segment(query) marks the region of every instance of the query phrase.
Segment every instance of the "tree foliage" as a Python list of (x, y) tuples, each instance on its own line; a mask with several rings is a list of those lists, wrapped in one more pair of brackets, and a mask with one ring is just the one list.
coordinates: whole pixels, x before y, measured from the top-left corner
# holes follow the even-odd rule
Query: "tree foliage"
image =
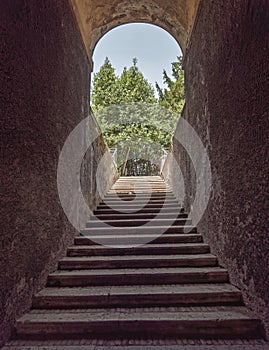
[(156, 82), (156, 88), (158, 92), (159, 96), (159, 104), (164, 107), (170, 110), (180, 114), (184, 106), (185, 101), (184, 80), (184, 72), (182, 66), (182, 57), (178, 57), (177, 61), (172, 63), (172, 77), (169, 77), (165, 69), (163, 72), (163, 81), (167, 88), (161, 89), (159, 85)]
[(133, 58), (133, 65), (128, 68), (126, 66), (120, 76), (115, 75), (115, 70), (107, 57), (99, 72), (94, 75), (93, 84), (93, 89), (91, 97), (92, 103), (92, 107), (101, 128), (104, 137), (109, 147), (117, 147), (118, 151), (118, 163), (120, 168), (122, 168), (126, 158), (126, 154), (130, 154), (132, 161), (127, 161), (128, 175), (137, 173), (139, 169), (148, 173), (151, 164), (151, 173), (155, 173), (158, 161), (163, 154), (163, 148), (169, 148), (171, 140), (178, 118), (177, 114), (167, 111), (166, 107), (173, 111), (178, 111), (179, 102), (175, 100), (179, 95), (182, 101), (182, 91), (179, 93), (175, 90), (182, 87), (180, 83), (182, 78), (181, 73), (181, 62), (173, 63), (173, 77), (177, 80), (175, 82), (167, 76), (166, 72), (164, 72), (164, 81), (172, 92), (166, 88), (163, 92), (158, 85), (159, 101), (155, 96), (154, 90), (152, 86), (147, 80), (137, 66), (137, 59)]
[(130, 103), (157, 103), (156, 99), (154, 95), (154, 90), (150, 83), (145, 78), (138, 68), (136, 58), (133, 59), (133, 64), (130, 68), (124, 67), (122, 74), (116, 77), (115, 68), (114, 69), (107, 56), (104, 63), (101, 67), (98, 73), (94, 74), (93, 83), (93, 88), (91, 97), (93, 110), (96, 111), (114, 105)]
[(91, 96), (93, 110), (96, 111), (114, 104), (117, 104), (118, 98), (116, 89), (118, 82), (118, 78), (115, 73), (115, 69), (112, 65), (107, 56), (104, 63), (101, 67), (98, 73), (94, 74), (93, 83), (93, 88)]
[(146, 80), (141, 71), (139, 71), (137, 64), (137, 60), (135, 57), (133, 60), (133, 64), (128, 70), (126, 66), (118, 80), (118, 92), (119, 94), (118, 103), (157, 103), (154, 95), (154, 90), (150, 83)]

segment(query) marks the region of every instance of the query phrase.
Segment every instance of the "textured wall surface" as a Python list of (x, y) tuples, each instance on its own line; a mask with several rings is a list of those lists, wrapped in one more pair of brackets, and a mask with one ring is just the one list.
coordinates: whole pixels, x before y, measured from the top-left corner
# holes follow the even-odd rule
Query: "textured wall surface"
[[(201, 138), (210, 156), (213, 177), (212, 190), (209, 206), (199, 226), (199, 230), (204, 234), (206, 240), (223, 265), (228, 268), (232, 282), (242, 289), (246, 304), (264, 320), (269, 331), (269, 265), (268, 206), (268, 156), (269, 79), (269, 3), (265, 0), (227, 0), (220, 3), (214, 0), (203, 0), (199, 9), (197, 20), (185, 60), (186, 86), (187, 103), (183, 115), (195, 129)], [(185, 179), (186, 193), (185, 204), (189, 210), (195, 194), (195, 176), (188, 157), (184, 152), (178, 155), (179, 145), (175, 141), (173, 153), (182, 167)], [(170, 176), (175, 165), (170, 156), (165, 169), (165, 175), (169, 176), (177, 192), (178, 176)]]
[[(64, 254), (67, 245), (71, 243), (75, 233), (64, 214), (59, 201), (56, 184), (56, 173), (59, 153), (67, 136), (80, 120), (88, 114), (88, 86), (89, 67), (82, 38), (67, 1), (2, 0), (0, 6), (1, 33), (0, 37), (1, 101), (1, 152), (3, 156), (1, 173), (1, 222), (0, 265), (0, 342), (9, 335), (15, 318), (30, 307), (32, 294), (44, 285), (48, 273), (56, 268), (58, 259)], [(242, 288), (246, 302), (268, 325), (269, 317), (269, 277), (268, 236), (266, 224), (268, 209), (266, 205), (267, 188), (266, 163), (268, 156), (268, 141), (265, 131), (268, 126), (268, 0), (228, 0), (224, 1), (202, 0), (192, 38), (185, 57), (186, 87), (187, 102), (184, 115), (197, 131), (209, 152), (213, 176), (213, 186), (210, 203), (199, 228), (221, 261), (229, 270), (232, 282)], [(90, 23), (95, 31), (89, 39), (92, 44), (108, 29), (127, 20), (122, 17), (125, 4), (130, 9), (128, 21), (138, 19), (139, 8), (134, 12), (130, 11), (137, 3), (133, 1), (123, 2), (112, 14), (110, 6), (102, 8), (96, 3), (99, 15), (93, 20), (100, 20), (99, 24)], [(91, 191), (95, 192), (96, 184), (89, 183), (87, 178), (88, 170), (95, 171), (105, 149), (102, 138), (98, 138), (92, 148), (93, 153), (86, 155), (81, 171), (84, 196), (93, 208), (99, 199)], [(186, 152), (180, 152), (180, 144), (174, 142), (174, 155), (182, 165), (187, 195), (185, 202), (187, 209), (191, 205), (194, 195), (196, 175)], [(167, 18), (165, 8), (175, 9), (175, 2), (164, 3), (160, 1), (149, 2), (156, 6), (162, 4), (166, 5), (151, 22), (175, 26), (173, 33), (181, 36), (183, 23)], [(143, 2), (139, 2), (141, 10), (140, 20), (149, 20), (149, 9), (154, 7), (143, 7)], [(174, 173), (172, 181), (176, 192), (181, 180)], [(113, 170), (113, 165), (109, 164), (105, 171)], [(93, 166), (88, 169), (88, 158)], [(170, 168), (167, 162), (166, 171)]]
[[(0, 21), (1, 25), (0, 44), (0, 58), (1, 81), (0, 85), (1, 121), (1, 204), (0, 215), (1, 219), (0, 264), (0, 344), (9, 336), (15, 318), (30, 307), (32, 295), (45, 284), (47, 274), (57, 268), (57, 261), (65, 252), (66, 247), (71, 243), (76, 232), (68, 222), (59, 202), (56, 183), (58, 156), (66, 138), (79, 121), (88, 114), (89, 67), (84, 47), (72, 12), (66, 0), (49, 1), (17, 0), (2, 0), (0, 6)], [(100, 137), (93, 147), (93, 160), (94, 172), (105, 146)], [(87, 199), (94, 208), (97, 198), (92, 198), (86, 190)]]
[(70, 0), (77, 18), (84, 42), (90, 57), (97, 42), (104, 34), (116, 26), (127, 23), (138, 22), (146, 22), (160, 26), (167, 30), (172, 35), (176, 38), (181, 46), (183, 51), (185, 51), (195, 18), (198, 5), (200, 0), (135, 0), (105, 0), (101, 2), (98, 0)]

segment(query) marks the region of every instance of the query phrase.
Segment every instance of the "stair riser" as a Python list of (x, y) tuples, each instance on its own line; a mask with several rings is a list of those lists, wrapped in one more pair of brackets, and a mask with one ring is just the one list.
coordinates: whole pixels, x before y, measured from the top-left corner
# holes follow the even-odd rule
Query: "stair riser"
[(98, 269), (102, 269), (129, 268), (166, 267), (210, 267), (217, 266), (218, 260), (215, 256), (208, 257), (188, 258), (177, 258), (175, 259), (171, 256), (166, 259), (157, 257), (154, 259), (143, 259), (143, 258), (135, 260), (117, 260), (116, 258), (112, 260), (98, 260), (98, 258), (93, 261), (81, 261), (75, 258), (70, 258), (73, 260), (66, 260), (64, 259), (59, 261), (59, 268), (62, 270), (77, 270)]
[(131, 210), (140, 209), (145, 208), (143, 209), (150, 208), (148, 209), (155, 208), (153, 209), (158, 208), (156, 209), (166, 208), (170, 209), (171, 208), (180, 208), (180, 205), (176, 203), (164, 203), (166, 204), (160, 203), (148, 203), (142, 204), (144, 203), (138, 204), (128, 204), (130, 203), (122, 204), (118, 204), (114, 203), (110, 205), (106, 204), (102, 204), (97, 206), (97, 210), (113, 209), (114, 210)]
[(212, 267), (217, 266), (216, 260), (205, 261), (181, 261), (171, 260), (159, 261), (155, 260), (151, 261), (134, 261), (129, 262), (127, 261), (121, 262), (123, 261), (115, 262), (92, 262), (88, 263), (84, 262), (77, 262), (73, 263), (69, 262), (59, 262), (59, 270), (77, 270), (100, 269), (113, 269), (120, 268), (118, 269), (129, 268), (148, 268), (153, 267), (151, 268), (162, 267)]
[(140, 208), (133, 210), (135, 209), (128, 209), (130, 210), (129, 212), (127, 208), (123, 209), (114, 210), (112, 209), (99, 209), (96, 211), (94, 211), (94, 215), (103, 214), (133, 214), (138, 213), (136, 214), (143, 213), (159, 213), (159, 212), (163, 213), (167, 213), (171, 214), (172, 213), (170, 212), (175, 213), (175, 218), (180, 212), (180, 207), (175, 207), (167, 208), (165, 207), (160, 209), (158, 208)]
[(212, 267), (217, 266), (217, 258), (204, 258), (202, 259), (176, 259), (178, 260), (166, 259), (138, 260), (130, 261), (126, 260), (122, 261), (96, 261), (84, 262), (78, 261), (74, 262), (66, 261), (59, 261), (59, 267), (61, 270), (84, 269), (98, 269), (107, 268), (111, 269), (122, 268), (145, 268), (172, 267)]
[(112, 198), (114, 199), (120, 197), (130, 198), (137, 197), (146, 198), (150, 197), (153, 198), (160, 197), (164, 198), (163, 197), (176, 199), (176, 196), (170, 191), (168, 191), (164, 193), (153, 192), (151, 193), (134, 193), (133, 191), (129, 191), (132, 193), (120, 193), (110, 192), (105, 195), (104, 198)]
[(141, 227), (134, 227), (136, 228), (131, 227), (125, 228), (109, 227), (93, 228), (89, 228), (81, 231), (82, 234), (86, 236), (105, 235), (127, 235), (145, 235), (149, 234), (158, 236), (158, 235), (166, 233), (173, 234), (196, 233), (197, 233), (197, 228), (189, 226), (171, 226), (166, 227), (166, 226), (161, 227), (157, 226), (145, 226)]
[(108, 194), (118, 193), (125, 194), (130, 194), (130, 192), (136, 194), (142, 194), (145, 196), (151, 196), (152, 193), (166, 194), (168, 190), (171, 194), (171, 189), (167, 189), (162, 187), (153, 187), (149, 188), (141, 187), (132, 188), (124, 187), (120, 187), (113, 189), (114, 190), (108, 192)]
[(115, 187), (107, 193), (113, 193), (113, 191), (121, 191), (132, 192), (130, 191), (136, 192), (140, 191), (144, 193), (153, 192), (165, 192), (170, 191), (171, 193), (171, 188), (160, 185), (153, 184), (149, 186), (133, 185), (134, 186), (124, 185), (123, 184)]
[(140, 295), (136, 294), (130, 295), (117, 295), (73, 296), (45, 296), (35, 297), (33, 301), (33, 308), (42, 309), (75, 309), (96, 308), (97, 306), (101, 308), (126, 307), (152, 307), (190, 306), (223, 305), (242, 305), (241, 293), (232, 292), (230, 293), (218, 293), (182, 294), (178, 295), (174, 294), (144, 294)]
[[(97, 237), (91, 236), (90, 238), (84, 237), (75, 238), (75, 245), (96, 245), (95, 240), (106, 245), (121, 244), (123, 245), (132, 242), (133, 244), (137, 243), (137, 244), (141, 243), (141, 239), (138, 237), (115, 238), (109, 238), (109, 236), (104, 237), (96, 236)], [(158, 244), (165, 243), (201, 243), (202, 241), (202, 235), (177, 235), (171, 236), (163, 235), (157, 238), (154, 236), (147, 236), (150, 243)]]
[(139, 194), (135, 195), (131, 195), (123, 194), (106, 196), (102, 199), (102, 203), (105, 202), (105, 203), (109, 202), (116, 203), (124, 203), (128, 204), (136, 202), (147, 202), (151, 203), (164, 202), (170, 203), (168, 202), (173, 202), (178, 205), (179, 203), (178, 199), (175, 197), (170, 195), (164, 194), (159, 193), (158, 195), (143, 195)]
[(153, 220), (154, 218), (167, 219), (165, 220), (176, 219), (185, 219), (187, 218), (187, 214), (179, 213), (161, 213), (163, 214), (155, 213), (142, 213), (138, 214), (134, 213), (122, 214), (117, 212), (116, 214), (103, 214), (97, 213), (93, 216), (91, 218), (91, 222), (95, 220), (131, 220), (135, 221), (137, 219), (142, 219)]
[(110, 256), (121, 255), (140, 255), (149, 254), (154, 255), (158, 254), (158, 255), (181, 254), (204, 254), (209, 253), (209, 247), (175, 247), (171, 246), (167, 249), (165, 246), (161, 247), (152, 247), (148, 244), (146, 247), (140, 248), (122, 248), (116, 249), (103, 247), (98, 249), (91, 248), (87, 249), (83, 249), (69, 248), (67, 254), (69, 256), (77, 257), (82, 256), (103, 256), (101, 255)]
[(137, 221), (133, 220), (132, 221), (128, 220), (112, 220), (108, 221), (98, 220), (93, 220), (87, 223), (86, 224), (86, 228), (100, 227), (101, 226), (105, 224), (114, 227), (126, 227), (135, 226), (139, 227), (140, 226), (152, 224), (152, 226), (172, 226), (179, 225), (183, 226), (188, 225), (186, 226), (191, 226), (191, 220), (179, 219), (180, 220), (176, 219), (174, 222), (167, 220), (162, 220), (154, 221), (149, 219), (147, 220), (141, 220)]
[(173, 284), (196, 283), (223, 283), (228, 281), (227, 273), (224, 270), (223, 272), (213, 273), (188, 273), (176, 274), (172, 273), (160, 274), (148, 274), (146, 273), (138, 275), (121, 275), (114, 274), (113, 276), (109, 275), (102, 275), (100, 271), (100, 275), (89, 276), (85, 275), (75, 276), (49, 276), (48, 279), (47, 286), (51, 286), (58, 287), (62, 286), (65, 287), (86, 286), (123, 285), (151, 285)]
[(100, 206), (105, 205), (129, 205), (136, 204), (134, 205), (143, 204), (159, 204), (161, 205), (165, 203), (166, 204), (170, 204), (179, 205), (179, 203), (177, 200), (168, 198), (158, 198), (152, 199), (144, 198), (144, 200), (140, 198), (138, 200), (137, 198), (125, 200), (121, 198), (117, 198), (119, 199), (105, 199), (101, 204), (100, 202)]
[(101, 337), (102, 338), (138, 338), (143, 339), (148, 338), (152, 339), (154, 329), (154, 338), (189, 338), (193, 339), (198, 338), (227, 338), (229, 339), (239, 337), (256, 338), (259, 331), (259, 325), (258, 321), (237, 319), (233, 320), (194, 320), (189, 321), (151, 320), (127, 321), (111, 320), (113, 321), (82, 321), (78, 322), (74, 321), (67, 322), (33, 323), (16, 323), (17, 335), (22, 339), (47, 339), (58, 338), (71, 339), (76, 337), (91, 338)]
[(150, 192), (143, 189), (132, 190), (128, 190), (124, 188), (125, 189), (120, 189), (116, 191), (107, 193), (110, 195), (115, 195), (115, 193), (120, 194), (124, 196), (128, 196), (130, 193), (131, 192), (132, 194), (136, 194), (137, 196), (141, 195), (142, 196), (143, 194), (144, 197), (147, 196), (154, 194), (162, 195), (163, 197), (166, 196), (167, 191), (165, 190), (160, 189), (155, 191)]
[(175, 208), (162, 208), (161, 210), (156, 208), (143, 208), (143, 209), (128, 211), (128, 209), (127, 209), (123, 212), (119, 210), (107, 209), (98, 209), (98, 211), (94, 211), (94, 216), (103, 215), (113, 214), (114, 215), (120, 215), (124, 214), (126, 216), (129, 214), (155, 214), (157, 217), (157, 214), (170, 214), (170, 217), (175, 218), (180, 217), (179, 214), (180, 214), (180, 210)]
[(101, 344), (108, 339), (113, 341), (123, 339), (129, 343), (136, 344), (135, 338), (153, 344), (152, 340), (179, 340), (183, 343), (197, 343), (190, 340), (198, 338), (201, 345), (204, 339), (209, 339), (256, 338), (261, 338), (261, 323), (246, 312), (240, 291), (229, 284), (228, 271), (218, 265), (217, 258), (210, 253), (210, 249), (196, 229), (168, 185), (159, 177), (152, 177), (122, 177), (107, 194), (104, 201), (100, 203), (83, 233), (89, 237), (83, 236), (75, 237), (75, 245), (68, 248), (67, 256), (58, 262), (58, 270), (47, 277), (47, 287), (33, 298), (33, 310), (17, 320), (15, 332), (20, 344), (32, 339), (37, 343), (25, 342), (25, 345), (36, 344), (47, 346), (54, 339), (59, 339), (58, 345), (68, 344), (72, 345), (74, 340), (85, 340), (85, 344), (94, 341), (88, 339), (94, 338), (95, 344)]

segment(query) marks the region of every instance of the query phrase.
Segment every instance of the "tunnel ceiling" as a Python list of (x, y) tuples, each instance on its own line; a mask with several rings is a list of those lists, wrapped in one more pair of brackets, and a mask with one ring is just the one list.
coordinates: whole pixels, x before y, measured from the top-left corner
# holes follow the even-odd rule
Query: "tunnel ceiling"
[(74, 11), (89, 58), (91, 59), (94, 48), (99, 39), (107, 32), (111, 29), (121, 24), (136, 22), (143, 22), (158, 25), (168, 31), (177, 40), (181, 47), (183, 52), (185, 52), (192, 29), (200, 0), (110, 0), (70, 0), (72, 6)]

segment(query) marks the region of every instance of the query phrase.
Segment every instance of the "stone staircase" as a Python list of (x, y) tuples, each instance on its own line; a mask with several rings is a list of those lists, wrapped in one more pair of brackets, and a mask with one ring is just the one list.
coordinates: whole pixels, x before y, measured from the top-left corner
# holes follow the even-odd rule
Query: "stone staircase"
[(129, 177), (119, 179), (97, 209), (81, 235), (75, 238), (74, 245), (68, 248), (67, 256), (60, 261), (58, 270), (48, 276), (47, 286), (34, 297), (32, 310), (16, 321), (16, 344), (29, 344), (40, 341), (43, 346), (49, 341), (72, 341), (97, 339), (109, 341), (113, 344), (113, 339), (125, 341), (129, 339), (144, 341), (143, 349), (156, 340), (168, 343), (173, 339), (186, 340), (188, 344), (201, 344), (197, 341), (212, 339), (213, 344), (227, 344), (226, 340), (235, 341), (254, 339), (261, 342), (261, 322), (251, 315), (243, 304), (241, 292), (229, 282), (227, 270), (218, 265), (217, 257), (211, 254), (209, 246), (203, 242), (203, 238), (180, 207), (175, 197), (164, 181), (159, 177)]

